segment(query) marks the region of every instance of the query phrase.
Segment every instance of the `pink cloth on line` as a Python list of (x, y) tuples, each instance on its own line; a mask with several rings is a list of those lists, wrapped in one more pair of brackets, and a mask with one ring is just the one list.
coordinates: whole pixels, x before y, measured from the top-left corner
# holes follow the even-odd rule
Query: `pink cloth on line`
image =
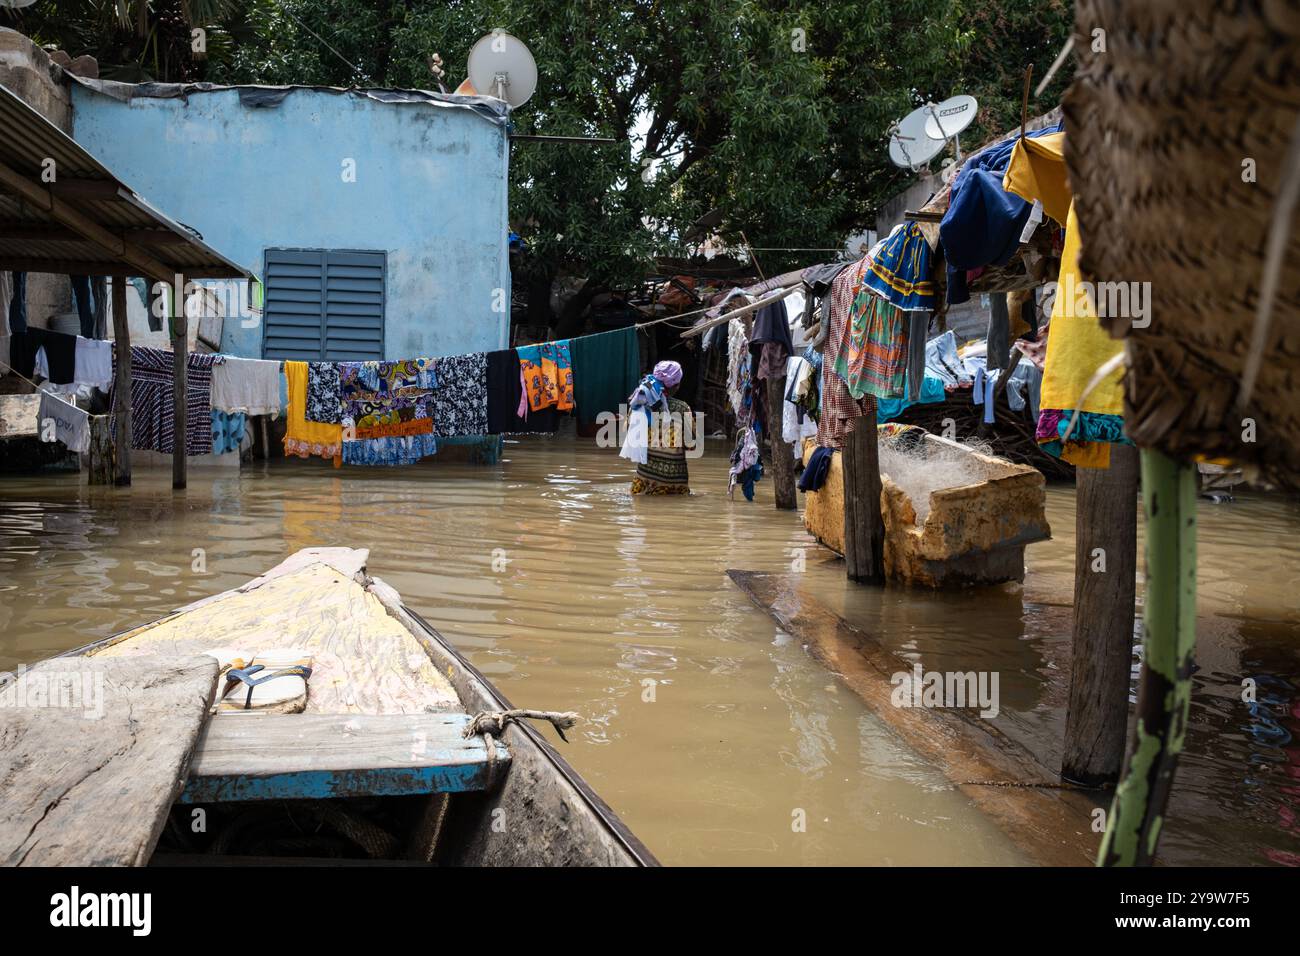
[(525, 375), (521, 364), (520, 374), (521, 390), (521, 397), (519, 406), (517, 412), (517, 417), (522, 420), (526, 420), (529, 407)]

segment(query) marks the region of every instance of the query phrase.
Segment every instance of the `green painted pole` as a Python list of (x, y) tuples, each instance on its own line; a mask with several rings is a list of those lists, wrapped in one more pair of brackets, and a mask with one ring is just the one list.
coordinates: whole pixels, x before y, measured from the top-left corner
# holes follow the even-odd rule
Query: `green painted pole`
[(1191, 690), (1191, 674), (1195, 641), (1197, 471), (1195, 466), (1178, 462), (1157, 451), (1144, 448), (1141, 453), (1142, 490), (1146, 515), (1146, 582), (1144, 604), (1144, 658), (1140, 676), (1135, 729), (1123, 778), (1117, 786), (1097, 864), (1103, 866), (1150, 865), (1154, 858), (1179, 755), (1184, 745)]

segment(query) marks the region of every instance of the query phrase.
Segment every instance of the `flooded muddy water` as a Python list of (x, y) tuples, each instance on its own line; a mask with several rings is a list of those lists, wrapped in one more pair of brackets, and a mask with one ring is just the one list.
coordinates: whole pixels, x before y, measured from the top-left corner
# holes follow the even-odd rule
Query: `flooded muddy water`
[[(1009, 864), (1029, 862), (948, 780), (909, 751), (856, 697), (726, 579), (724, 570), (798, 571), (829, 607), (929, 669), (1001, 672), (1001, 728), (1055, 770), (1064, 722), (1073, 566), (1073, 488), (1048, 489), (1054, 540), (1029, 548), (1026, 585), (938, 594), (849, 586), (841, 564), (811, 542), (795, 515), (773, 510), (770, 482), (761, 482), (755, 503), (726, 497), (726, 449), (718, 442), (690, 466), (695, 494), (688, 499), (631, 498), (627, 462), (585, 440), (557, 437), (508, 442), (496, 467), (437, 461), (407, 469), (333, 469), (323, 462), (281, 461), (232, 473), (195, 471), (186, 492), (172, 493), (169, 470), (139, 473), (131, 489), (89, 488), (76, 474), (0, 479), (0, 670), (36, 660), (162, 615), (191, 600), (238, 585), (306, 546), (369, 547), (371, 569), (469, 656), (518, 706), (579, 711), (584, 717), (563, 753), (663, 861), (670, 864)], [(1162, 846), (1166, 862), (1299, 863), (1300, 849), (1300, 508), (1272, 498), (1242, 498), (1229, 505), (1201, 505), (1201, 639), (1192, 732)], [(1241, 678), (1254, 676), (1260, 689), (1256, 705), (1240, 702)]]

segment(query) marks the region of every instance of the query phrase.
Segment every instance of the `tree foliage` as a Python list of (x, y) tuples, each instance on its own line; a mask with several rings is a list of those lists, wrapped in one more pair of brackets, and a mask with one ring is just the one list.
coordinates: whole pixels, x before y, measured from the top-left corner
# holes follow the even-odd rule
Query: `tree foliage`
[[(592, 289), (628, 282), (643, 274), (655, 255), (686, 253), (688, 227), (705, 212), (720, 212), (723, 238), (736, 243), (743, 232), (768, 274), (831, 256), (827, 253), (767, 251), (775, 247), (837, 248), (848, 235), (871, 226), (879, 203), (905, 186), (912, 175), (889, 164), (886, 153), (889, 124), (925, 101), (968, 92), (981, 101), (979, 121), (962, 138), (968, 149), (1018, 124), (1023, 70), (1030, 63), (1041, 78), (1068, 36), (1072, 10), (1065, 0), (759, 0), (355, 0), (207, 0), (202, 7), (226, 43), (204, 63), (206, 78), (214, 81), (432, 87), (429, 56), (440, 53), (452, 88), (465, 76), (467, 54), (475, 39), (499, 27), (525, 40), (539, 62), (538, 92), (514, 117), (515, 132), (613, 137), (613, 145), (515, 143), (511, 154), (511, 220), (530, 245), (525, 267), (546, 278), (565, 273), (589, 276)], [(45, 23), (41, 33), (73, 52), (104, 50), (98, 27), (111, 0), (42, 0), (34, 10), (60, 13), (58, 30)], [(1030, 107), (1035, 114), (1055, 105), (1068, 78), (1068, 67)], [(70, 14), (73, 7), (88, 11), (82, 21)]]

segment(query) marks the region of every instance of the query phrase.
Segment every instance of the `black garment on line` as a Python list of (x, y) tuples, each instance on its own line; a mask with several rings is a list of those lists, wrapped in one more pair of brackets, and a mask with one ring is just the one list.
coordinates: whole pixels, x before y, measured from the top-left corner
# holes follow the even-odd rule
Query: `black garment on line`
[(47, 329), (28, 327), (23, 334), (11, 336), (11, 365), (22, 375), (30, 379), (34, 373), (36, 353), (44, 347), (49, 373), (49, 380), (56, 384), (72, 384), (75, 377), (76, 336)]
[(558, 428), (559, 411), (553, 407), (534, 412), (530, 410), (526, 419), (520, 419), (517, 414), (522, 394), (521, 369), (518, 354), (514, 348), (487, 353), (488, 430), (490, 434), (533, 433), (552, 433)]

